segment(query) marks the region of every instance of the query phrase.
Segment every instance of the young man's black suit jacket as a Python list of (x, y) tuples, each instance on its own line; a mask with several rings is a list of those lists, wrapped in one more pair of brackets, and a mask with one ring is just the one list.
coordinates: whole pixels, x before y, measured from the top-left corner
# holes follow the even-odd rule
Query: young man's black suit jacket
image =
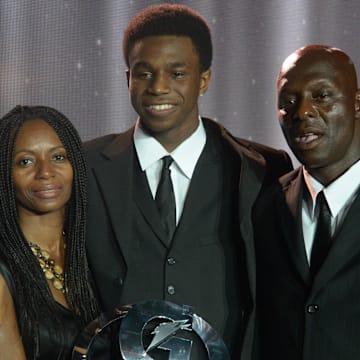
[(257, 264), (257, 285), (259, 343), (258, 348), (262, 354), (261, 359), (298, 360), (351, 360), (360, 359), (360, 225), (360, 196), (353, 203), (343, 223), (334, 235), (332, 248), (313, 282), (310, 280), (308, 263), (302, 234), (301, 215), (301, 204), (304, 187), (302, 170), (299, 168), (280, 179), (280, 183), (264, 196), (260, 196), (254, 211), (254, 221)]
[[(134, 127), (124, 133), (109, 135), (87, 142), (85, 148), (89, 165), (89, 196), (87, 246), (89, 261), (100, 298), (103, 310), (108, 311), (120, 305), (124, 305), (122, 301), (122, 285), (126, 276), (126, 260), (129, 255), (129, 248), (132, 238), (132, 221), (128, 205), (138, 196), (132, 192), (133, 186), (132, 179), (134, 160), (136, 154), (133, 142)], [(241, 166), (241, 171), (239, 189), (239, 224), (245, 247), (250, 288), (250, 298), (255, 302), (255, 263), (251, 219), (251, 208), (262, 187), (278, 177), (292, 169), (291, 160), (285, 152), (276, 150), (244, 140), (236, 139), (217, 123), (211, 120), (202, 118), (207, 133), (217, 137), (228, 144), (238, 156)], [(146, 211), (146, 206), (142, 203), (142, 199), (135, 199), (141, 209), (143, 216), (148, 218), (148, 223), (161, 240), (161, 234), (154, 224), (159, 224), (154, 219), (152, 214)], [(254, 323), (254, 306), (246, 316), (249, 320), (249, 325)], [(208, 189), (204, 183), (204, 191), (201, 196), (206, 196)], [(196, 226), (196, 214), (190, 227)], [(250, 344), (252, 340), (250, 335), (246, 341)], [(248, 333), (253, 333), (250, 325)], [(250, 352), (250, 345), (245, 348)], [(193, 274), (183, 274), (189, 277)], [(250, 358), (245, 355), (244, 359)]]

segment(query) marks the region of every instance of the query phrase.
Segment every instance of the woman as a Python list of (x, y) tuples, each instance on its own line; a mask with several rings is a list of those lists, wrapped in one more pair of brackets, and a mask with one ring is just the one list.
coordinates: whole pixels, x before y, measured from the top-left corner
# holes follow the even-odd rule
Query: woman
[(75, 337), (81, 328), (98, 315), (98, 307), (89, 282), (89, 272), (85, 252), (86, 168), (82, 154), (81, 140), (76, 130), (66, 117), (54, 109), (41, 106), (17, 106), (0, 120), (0, 327), (0, 343), (1, 359), (19, 360), (24, 359), (69, 359)]

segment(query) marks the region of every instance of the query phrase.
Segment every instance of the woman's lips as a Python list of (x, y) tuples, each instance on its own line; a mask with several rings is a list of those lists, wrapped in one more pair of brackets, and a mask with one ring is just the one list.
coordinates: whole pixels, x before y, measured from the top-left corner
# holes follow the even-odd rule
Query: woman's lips
[(46, 186), (48, 187), (41, 188), (34, 190), (33, 189), (33, 194), (37, 197), (43, 199), (50, 199), (55, 198), (61, 193), (62, 189), (62, 187), (60, 186)]

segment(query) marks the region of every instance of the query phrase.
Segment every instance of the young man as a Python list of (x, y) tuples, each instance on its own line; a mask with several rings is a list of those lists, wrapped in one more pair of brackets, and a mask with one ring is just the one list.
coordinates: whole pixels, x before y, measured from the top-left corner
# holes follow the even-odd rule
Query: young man
[[(123, 46), (131, 103), (139, 116), (134, 127), (124, 133), (102, 137), (85, 144), (90, 166), (89, 212), (88, 223), (88, 250), (91, 266), (104, 310), (110, 310), (117, 306), (152, 299), (166, 300), (181, 305), (189, 305), (223, 337), (234, 359), (239, 358), (246, 326), (253, 323), (254, 281), (254, 261), (251, 219), (251, 208), (262, 186), (292, 168), (286, 153), (232, 137), (221, 125), (199, 116), (198, 97), (206, 92), (211, 77), (212, 46), (209, 28), (201, 16), (186, 6), (166, 4), (147, 8), (132, 20), (125, 31)], [(167, 204), (167, 219), (161, 218), (161, 210), (157, 206), (157, 194), (163, 166), (163, 158), (170, 155), (174, 213)], [(250, 354), (250, 346), (246, 345), (243, 353)], [(251, 335), (246, 341), (251, 344)]]
[(360, 174), (360, 91), (357, 87), (357, 78), (353, 63), (345, 53), (338, 49), (313, 44), (297, 50), (284, 61), (278, 77), (278, 110), (280, 123), (287, 142), (302, 166), (280, 179), (280, 184), (259, 199), (254, 214), (257, 263), (257, 289), (259, 329), (259, 349), (262, 359), (320, 360), (351, 360), (360, 358), (360, 345), (358, 338), (360, 331), (360, 323), (357, 319), (360, 309), (360, 232), (359, 228), (360, 202), (359, 192)]

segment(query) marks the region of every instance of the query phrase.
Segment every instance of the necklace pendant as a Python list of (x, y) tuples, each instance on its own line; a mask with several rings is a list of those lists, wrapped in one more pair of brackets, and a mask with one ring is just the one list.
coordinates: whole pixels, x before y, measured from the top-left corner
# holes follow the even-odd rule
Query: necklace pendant
[[(44, 273), (46, 279), (50, 281), (56, 289), (64, 293), (65, 293), (64, 280), (64, 276), (62, 267), (56, 264), (54, 260), (50, 258), (50, 256), (48, 252), (42, 249), (36, 244), (29, 242), (30, 247), (32, 252), (37, 259), (40, 266)], [(65, 244), (64, 247), (65, 249)]]
[(63, 270), (59, 265), (55, 264), (54, 267), (54, 272), (60, 275), (63, 274)]
[(62, 290), (63, 288), (63, 284), (60, 280), (56, 279), (54, 279), (53, 282), (54, 287), (58, 290)]
[(46, 262), (47, 260), (50, 261), (50, 256), (48, 252), (44, 250), (41, 249), (40, 251), (41, 255)]
[(49, 270), (45, 270), (44, 272), (45, 276), (48, 280), (50, 280), (54, 278), (54, 274), (50, 271)]

